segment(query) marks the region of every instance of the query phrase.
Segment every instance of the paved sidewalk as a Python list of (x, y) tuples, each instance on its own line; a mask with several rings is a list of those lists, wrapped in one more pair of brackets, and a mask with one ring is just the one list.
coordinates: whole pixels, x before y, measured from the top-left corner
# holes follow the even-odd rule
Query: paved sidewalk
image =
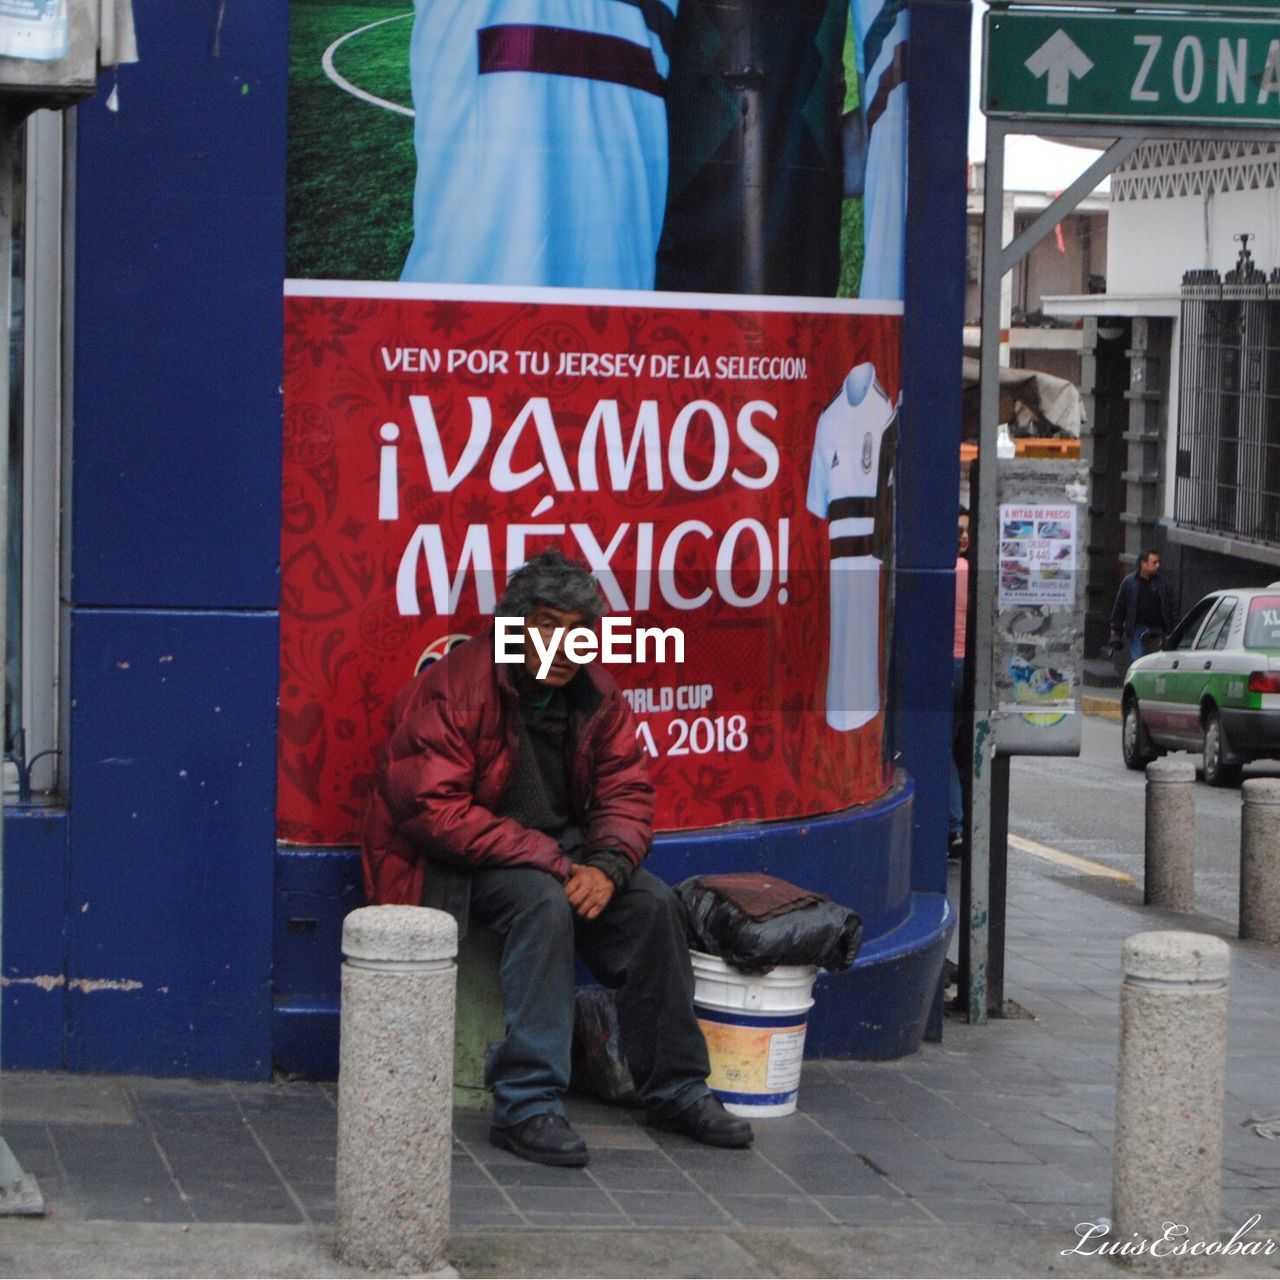
[[(1137, 889), (1065, 871), (1012, 853), (1006, 994), (1033, 1016), (975, 1028), (948, 1020), (943, 1041), (897, 1063), (806, 1062), (797, 1116), (757, 1123), (757, 1145), (750, 1153), (718, 1151), (645, 1130), (631, 1113), (573, 1098), (569, 1114), (593, 1150), (587, 1170), (543, 1169), (488, 1146), (482, 1117), (457, 1115), (450, 1258), (465, 1276), (1111, 1275), (1116, 1271), (1104, 1258), (1059, 1255), (1076, 1241), (1072, 1225), (1108, 1213), (1121, 939), (1144, 928), (1187, 927), (1226, 934), (1221, 921), (1144, 910)], [(38, 1177), (51, 1212), (44, 1221), (0, 1221), (0, 1275), (342, 1275), (328, 1253), (333, 1218), (334, 1087), (326, 1084), (258, 1084), (8, 1073), (4, 1078), (3, 1132), (26, 1169)], [(1227, 1275), (1280, 1275), (1280, 1143), (1256, 1136), (1246, 1119), (1280, 1112), (1279, 951), (1233, 941), (1223, 1226), (1232, 1230), (1259, 1213), (1258, 1233), (1278, 1241), (1272, 1260), (1235, 1261)]]

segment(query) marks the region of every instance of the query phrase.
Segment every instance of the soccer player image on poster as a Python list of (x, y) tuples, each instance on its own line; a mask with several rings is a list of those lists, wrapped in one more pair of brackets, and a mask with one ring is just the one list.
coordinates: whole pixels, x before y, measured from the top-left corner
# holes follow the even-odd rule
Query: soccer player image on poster
[(292, 0), (288, 277), (861, 297), (900, 300), (905, 202), (907, 15), (903, 0), (543, 0), (464, 0), (338, 5), (329, 0)]
[(852, 0), (859, 82), (859, 108), (845, 137), (855, 142), (846, 148), (845, 195), (862, 194), (864, 239), (869, 248), (864, 258), (859, 290), (860, 297), (903, 298), (903, 255), (906, 209), (906, 169), (899, 161), (907, 152), (907, 14), (904, 0)]
[(281, 840), (327, 846), (353, 841), (394, 696), (418, 668), (484, 633), (508, 574), (552, 544), (593, 570), (610, 616), (685, 633), (685, 655), (610, 667), (635, 715), (657, 793), (657, 829), (674, 830), (829, 813), (878, 798), (891, 783), (885, 700), (896, 410), (901, 386), (901, 208), (905, 189), (906, 11), (894, 0), (464, 0), (353, 4), (291, 0), (278, 832)]
[(486, 283), (651, 289), (667, 184), (667, 118), (665, 96), (675, 12), (666, 0), (641, 4), (553, 0), (534, 6), (514, 0), (421, 0), (413, 23), (410, 53), (417, 172), (414, 195), (414, 237), (400, 278), (407, 281)]

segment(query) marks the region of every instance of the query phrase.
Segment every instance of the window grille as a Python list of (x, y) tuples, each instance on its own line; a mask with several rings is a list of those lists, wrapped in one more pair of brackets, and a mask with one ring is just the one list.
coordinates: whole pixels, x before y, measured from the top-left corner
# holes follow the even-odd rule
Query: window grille
[(1174, 517), (1176, 523), (1203, 531), (1266, 543), (1280, 542), (1280, 268), (1269, 278), (1253, 264), (1245, 235), (1238, 265), (1224, 277), (1210, 269), (1185, 272), (1181, 292), (1180, 362)]

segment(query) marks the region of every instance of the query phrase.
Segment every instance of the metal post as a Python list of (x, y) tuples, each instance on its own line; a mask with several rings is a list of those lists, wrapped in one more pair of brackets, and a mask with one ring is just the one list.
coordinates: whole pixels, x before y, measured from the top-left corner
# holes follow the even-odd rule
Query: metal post
[[(0, 116), (0, 318), (0, 434), (7, 444), (10, 427), (9, 405), (13, 170), (16, 149), (17, 129), (22, 127), (24, 116), (15, 119), (6, 110)], [(0, 1215), (41, 1215), (44, 1211), (44, 1202), (36, 1180), (24, 1172), (4, 1139), (0, 1136)], [(7, 476), (0, 480), (0, 667), (7, 663), (8, 483)], [(0, 820), (0, 921), (3, 913), (3, 824)], [(2, 956), (2, 927), (0, 923), (0, 952)]]
[[(1005, 259), (1005, 255), (1002, 251), (1001, 259), (998, 321), (1000, 333), (998, 348), (998, 368), (1010, 367), (1010, 331), (1012, 323), (1013, 282), (1012, 267)], [(1011, 192), (1003, 192), (1001, 202), (1000, 237), (998, 243), (1005, 246), (1013, 239), (1016, 225), (1015, 212), (1015, 195)]]
[[(996, 442), (999, 413), (999, 369), (1010, 317), (1006, 275), (1096, 184), (1129, 156), (1149, 129), (1117, 129), (1111, 136), (1117, 139), (1024, 231), (1014, 238), (1004, 197), (1004, 144), (1008, 134), (1026, 132), (1028, 127), (988, 119), (984, 191), (980, 342), (980, 409), (976, 503), (971, 503), (970, 535), (974, 545), (970, 588), (971, 654), (968, 677), (972, 691), (968, 766), (971, 782), (967, 827), (969, 855), (962, 872), (960, 957), (970, 1023), (983, 1023), (994, 1006), (988, 988), (991, 982), (993, 824), (999, 820), (994, 812), (995, 710), (992, 661), (997, 597), (999, 532)], [(998, 886), (1003, 898), (1004, 875), (1001, 870)]]
[(1003, 1017), (1004, 1000), (1006, 913), (1008, 870), (1008, 827), (1011, 756), (996, 754), (991, 761), (992, 790), (989, 891), (988, 968), (986, 1005), (989, 1016)]
[(766, 232), (765, 227), (769, 169), (766, 146), (766, 130), (761, 108), (765, 75), (758, 67), (747, 66), (725, 76), (725, 80), (739, 96), (743, 125), (743, 179), (744, 197), (743, 210), (742, 287), (748, 293), (765, 293)]
[(994, 755), (991, 651), (993, 646), (998, 556), (996, 450), (999, 386), (1000, 310), (1002, 282), (1005, 126), (988, 120), (983, 219), (983, 261), (981, 286), (980, 397), (977, 512), (971, 524), (976, 572), (971, 575), (973, 718), (969, 767), (971, 778), (966, 867), (967, 903), (968, 1014), (971, 1024), (987, 1021), (986, 991), (988, 976), (992, 773)]

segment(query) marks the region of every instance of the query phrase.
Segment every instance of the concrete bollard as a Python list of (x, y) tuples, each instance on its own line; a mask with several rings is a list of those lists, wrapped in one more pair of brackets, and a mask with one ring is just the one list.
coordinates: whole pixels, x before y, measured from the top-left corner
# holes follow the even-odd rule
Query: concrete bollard
[(1261, 778), (1247, 780), (1243, 785), (1239, 914), (1239, 937), (1280, 946), (1280, 779)]
[(1195, 768), (1189, 761), (1162, 759), (1148, 765), (1146, 771), (1144, 898), (1145, 904), (1181, 911), (1192, 911), (1195, 907), (1194, 869), (1195, 839)]
[[(1219, 1239), (1226, 1053), (1228, 948), (1222, 939), (1186, 931), (1154, 931), (1131, 936), (1122, 945), (1121, 1020), (1113, 1165), (1113, 1217), (1116, 1242), (1160, 1239), (1169, 1233), (1166, 1224), (1175, 1223), (1174, 1243), (1214, 1242)], [(1145, 1269), (1169, 1272), (1195, 1270), (1206, 1258), (1168, 1253), (1173, 1246), (1161, 1245), (1166, 1256), (1154, 1259), (1149, 1253), (1128, 1259)]]
[(356, 909), (344, 921), (339, 1075), (335, 1253), (342, 1262), (372, 1270), (420, 1274), (444, 1271), (449, 1212), (452, 1133), (452, 1066), (454, 1041), (456, 922), (445, 912), (408, 905)]

